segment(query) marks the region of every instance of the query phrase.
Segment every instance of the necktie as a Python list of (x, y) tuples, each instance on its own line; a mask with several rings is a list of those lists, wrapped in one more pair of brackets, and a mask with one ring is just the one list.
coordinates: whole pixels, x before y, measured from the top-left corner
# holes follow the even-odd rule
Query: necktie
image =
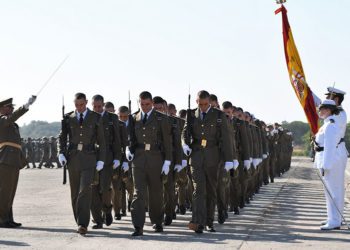
[(145, 112), (142, 122), (143, 120), (143, 124), (145, 124), (147, 120), (148, 116), (147, 112), (146, 114)]
[(84, 120), (83, 113), (80, 113), (80, 116), (79, 121), (80, 125), (82, 125)]
[(204, 120), (206, 115), (206, 112), (202, 112), (202, 120)]

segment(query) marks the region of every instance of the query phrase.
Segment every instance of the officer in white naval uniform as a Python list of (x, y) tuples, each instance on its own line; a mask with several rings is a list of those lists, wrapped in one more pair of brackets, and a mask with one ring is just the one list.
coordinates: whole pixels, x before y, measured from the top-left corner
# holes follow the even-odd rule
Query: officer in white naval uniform
[[(319, 169), (322, 174), (324, 182), (332, 196), (331, 198), (326, 190), (325, 191), (327, 207), (327, 223), (321, 227), (321, 230), (325, 230), (340, 229), (342, 218), (338, 211), (337, 206), (340, 210), (340, 206), (344, 204), (344, 179), (345, 169), (341, 166), (342, 158), (342, 151), (339, 146), (339, 142), (341, 138), (341, 135), (339, 127), (336, 123), (336, 116), (339, 112), (335, 102), (332, 100), (325, 100), (319, 107), (319, 115), (321, 119), (324, 119), (324, 123), (316, 135), (315, 142), (315, 149), (316, 153), (315, 160), (315, 166)], [(335, 207), (334, 201), (336, 205)]]
[[(340, 165), (343, 170), (345, 171), (348, 155), (348, 151), (347, 151), (344, 138), (345, 138), (347, 123), (347, 115), (345, 111), (341, 106), (345, 95), (347, 93), (339, 89), (333, 87), (329, 87), (328, 86), (326, 95), (328, 100), (329, 99), (334, 100), (339, 110), (339, 114), (335, 116), (335, 122), (339, 129), (340, 134), (341, 138), (338, 144), (339, 149), (340, 147), (341, 153), (341, 161)], [(343, 213), (344, 209), (344, 199), (341, 199), (342, 203), (341, 203), (339, 208), (342, 213)], [(345, 186), (340, 190), (342, 190), (341, 197), (345, 197)], [(340, 182), (343, 183), (345, 182)]]

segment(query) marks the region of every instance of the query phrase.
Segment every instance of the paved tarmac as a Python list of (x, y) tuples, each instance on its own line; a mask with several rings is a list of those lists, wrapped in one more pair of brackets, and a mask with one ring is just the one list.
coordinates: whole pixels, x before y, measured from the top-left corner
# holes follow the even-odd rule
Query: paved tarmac
[[(264, 186), (251, 203), (241, 211), (241, 215), (237, 216), (230, 213), (227, 222), (223, 225), (215, 225), (218, 232), (197, 235), (187, 229), (187, 224), (190, 219), (190, 214), (179, 215), (177, 220), (170, 226), (165, 227), (165, 233), (153, 233), (148, 219), (145, 229), (144, 236), (135, 239), (130, 236), (133, 230), (129, 216), (123, 217), (121, 221), (115, 221), (112, 225), (101, 230), (92, 230), (90, 223), (89, 233), (85, 238), (75, 233), (76, 227), (71, 209), (69, 186), (62, 186), (62, 169), (38, 169), (21, 170), (19, 185), (14, 205), (14, 213), (16, 221), (23, 223), (23, 227), (16, 229), (0, 229), (0, 248), (16, 249), (20, 247), (26, 249), (150, 249), (154, 250), (159, 249), (266, 249), (350, 249), (350, 231), (344, 227), (340, 230), (326, 232), (319, 230), (319, 223), (326, 218), (325, 200), (322, 185), (318, 178), (309, 158), (293, 158), (292, 169), (281, 177), (276, 179), (275, 183)], [(348, 165), (347, 196), (350, 197), (350, 174)], [(346, 216), (350, 222), (350, 207), (347, 201)]]

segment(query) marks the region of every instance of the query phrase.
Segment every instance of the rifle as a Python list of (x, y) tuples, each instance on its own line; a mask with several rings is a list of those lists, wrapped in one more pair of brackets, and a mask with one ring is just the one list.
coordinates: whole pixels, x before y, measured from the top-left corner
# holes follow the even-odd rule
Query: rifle
[[(61, 123), (62, 129), (66, 129), (65, 118), (65, 110), (64, 99), (64, 95), (62, 98), (62, 125)], [(67, 181), (67, 163), (64, 163), (63, 168), (63, 185), (65, 185)]]
[(192, 112), (190, 104), (191, 104), (191, 96), (190, 91), (189, 89), (188, 100), (188, 108), (186, 114), (186, 120), (187, 126), (186, 133), (185, 142), (189, 147), (191, 144), (191, 138), (192, 132), (191, 134), (192, 128)]

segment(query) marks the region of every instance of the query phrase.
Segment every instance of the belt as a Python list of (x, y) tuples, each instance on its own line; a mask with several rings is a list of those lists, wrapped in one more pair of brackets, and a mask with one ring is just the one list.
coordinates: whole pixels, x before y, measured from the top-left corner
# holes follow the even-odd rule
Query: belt
[(341, 138), (338, 144), (338, 145), (346, 141), (345, 140), (344, 138), (343, 138)]
[(204, 139), (202, 140), (194, 140), (192, 144), (192, 147), (195, 148), (206, 148), (211, 147), (218, 146), (218, 143), (215, 141), (214, 140), (208, 141)]
[(317, 146), (314, 148), (316, 152), (320, 152), (324, 151), (324, 147)]
[(160, 150), (160, 146), (157, 144), (137, 144), (136, 148), (139, 149), (141, 149), (147, 151), (154, 151), (158, 150), (158, 151)]
[(69, 150), (87, 151), (95, 151), (95, 145), (91, 144), (83, 144), (79, 143), (81, 144), (70, 144), (69, 146)]
[(22, 149), (22, 146), (19, 144), (11, 142), (3, 142), (1, 143), (0, 144), (0, 148), (2, 148), (6, 146), (14, 147), (20, 149)]

